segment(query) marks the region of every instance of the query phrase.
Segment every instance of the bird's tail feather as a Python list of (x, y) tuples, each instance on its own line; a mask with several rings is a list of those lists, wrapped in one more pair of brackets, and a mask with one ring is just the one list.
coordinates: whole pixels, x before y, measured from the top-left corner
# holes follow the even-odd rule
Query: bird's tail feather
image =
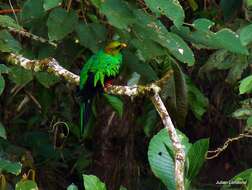
[(92, 108), (91, 109), (92, 103), (93, 102), (89, 99), (81, 103), (80, 110), (80, 123), (81, 127), (80, 130), (81, 136), (83, 135), (84, 131), (84, 127), (88, 124)]

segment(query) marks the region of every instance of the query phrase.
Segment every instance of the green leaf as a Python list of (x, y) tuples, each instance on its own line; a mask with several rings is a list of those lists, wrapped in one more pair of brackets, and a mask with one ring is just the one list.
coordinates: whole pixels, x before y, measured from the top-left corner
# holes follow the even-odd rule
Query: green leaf
[(107, 34), (107, 30), (105, 26), (101, 24), (95, 23), (90, 23), (88, 24), (78, 24), (77, 28), (76, 26), (76, 30), (79, 40), (80, 40), (80, 44), (88, 48), (94, 52), (94, 53), (98, 51), (101, 47), (101, 43), (105, 41), (106, 39)]
[(3, 64), (0, 64), (0, 75), (1, 73), (8, 74), (10, 70), (6, 65)]
[(74, 30), (74, 29), (78, 22), (78, 18), (76, 12), (72, 11), (68, 12), (65, 10), (61, 8), (55, 8), (50, 14), (47, 21), (48, 30), (48, 34), (49, 38), (52, 42), (54, 40), (58, 41), (61, 40)]
[(14, 82), (19, 85), (24, 85), (28, 83), (32, 80), (33, 80), (33, 77), (32, 72), (23, 68), (15, 66), (14, 66), (9, 69), (11, 69), (10, 72), (9, 78)]
[[(139, 11), (134, 11), (135, 17), (137, 18), (137, 22), (133, 26), (134, 33), (136, 33), (138, 38), (138, 39), (143, 41), (147, 39), (151, 40), (159, 44), (166, 49), (175, 57), (180, 61), (189, 65), (193, 65), (195, 61), (194, 55), (192, 51), (184, 41), (184, 40), (174, 33), (168, 32), (164, 25), (159, 21), (158, 21), (153, 17), (146, 15), (143, 11), (137, 10)], [(148, 51), (154, 51), (152, 50), (154, 49), (150, 50)], [(138, 50), (141, 51), (141, 49)]]
[(239, 93), (242, 94), (248, 93), (252, 92), (252, 75), (249, 76), (245, 78), (240, 81), (239, 89)]
[(188, 3), (194, 12), (195, 11), (199, 8), (197, 7), (199, 7), (196, 1), (194, 0), (187, 0)]
[(5, 87), (5, 81), (2, 75), (1, 74), (0, 72), (0, 97), (3, 92)]
[(4, 139), (7, 139), (6, 132), (6, 131), (2, 123), (0, 121), (0, 137)]
[(35, 181), (29, 180), (22, 180), (18, 182), (15, 187), (15, 190), (38, 190), (38, 187)]
[(252, 116), (251, 116), (247, 119), (246, 124), (247, 129), (248, 128), (252, 128)]
[(104, 94), (104, 96), (108, 102), (110, 104), (120, 117), (122, 117), (123, 113), (123, 101), (119, 98), (118, 97), (106, 94)]
[(232, 116), (233, 117), (237, 119), (246, 119), (251, 116), (252, 116), (252, 108), (241, 108), (237, 109), (234, 113), (233, 111)]
[(189, 166), (187, 178), (190, 180), (192, 180), (196, 177), (200, 170), (202, 166), (204, 161), (205, 161), (205, 155), (209, 147), (209, 139), (200, 139), (191, 146), (187, 155), (189, 162)]
[[(167, 153), (166, 147), (172, 150), (170, 152), (174, 152), (171, 140), (170, 141), (169, 135), (167, 129), (163, 129), (157, 133), (151, 140), (148, 149), (148, 159), (152, 170), (156, 177), (158, 177), (166, 186), (169, 190), (174, 190), (176, 189), (175, 185), (174, 170), (174, 163), (172, 157), (171, 157), (169, 152), (168, 151)], [(180, 139), (182, 144), (185, 148), (186, 153), (189, 149), (191, 145), (188, 139), (184, 134), (177, 130), (177, 133)]]
[(131, 24), (135, 22), (135, 19), (129, 7), (128, 3), (122, 0), (110, 0), (102, 1), (92, 0), (93, 4), (95, 4), (104, 15), (106, 15), (107, 18), (110, 24), (120, 29), (125, 29)]
[(104, 183), (102, 182), (101, 181), (99, 178), (93, 175), (85, 175), (84, 173), (83, 177), (85, 190), (105, 190), (107, 189)]
[(252, 6), (252, 0), (246, 0), (246, 4), (249, 8), (250, 7)]
[(78, 187), (73, 183), (67, 187), (67, 190), (78, 190)]
[(179, 27), (183, 24), (185, 16), (185, 14), (183, 9), (178, 0), (158, 0), (160, 1), (152, 0), (145, 0), (146, 3), (149, 8), (155, 13), (159, 16), (160, 15), (164, 15), (171, 19), (177, 27)]
[(21, 26), (17, 24), (15, 20), (8, 16), (2, 15), (0, 15), (0, 26), (5, 27), (11, 27), (17, 29), (22, 29), (22, 28)]
[(5, 171), (12, 174), (17, 175), (19, 175), (21, 173), (22, 165), (20, 162), (12, 162), (8, 160), (0, 159), (0, 174), (3, 171)]
[[(251, 180), (252, 168), (245, 170), (241, 172), (235, 176), (230, 180), (228, 181), (241, 181), (246, 182), (247, 180), (247, 182)], [(225, 190), (230, 189), (230, 185), (231, 186), (229, 183), (228, 185), (224, 185), (222, 186), (221, 190)], [(250, 190), (249, 188), (248, 190)]]
[(21, 16), (21, 20), (24, 22), (28, 22), (35, 19), (39, 19), (43, 17), (45, 14), (43, 7), (43, 3), (42, 0), (26, 0), (22, 8)]
[(59, 82), (59, 78), (56, 76), (52, 74), (50, 74), (46, 72), (36, 72), (35, 76), (38, 81), (45, 87), (48, 88), (51, 86), (52, 86), (58, 82)]
[(61, 5), (63, 0), (43, 0), (43, 7), (46, 11), (53, 8), (57, 7)]
[(246, 46), (247, 45), (251, 43), (252, 41), (252, 35), (251, 37), (252, 29), (252, 24), (250, 24), (244, 27), (240, 30), (240, 38), (242, 45)]
[(6, 30), (1, 30), (0, 33), (0, 51), (3, 52), (10, 52), (17, 53), (21, 50), (21, 46), (19, 42), (14, 39), (10, 33)]
[(215, 33), (215, 32), (210, 31), (210, 27), (214, 24), (210, 21), (206, 19), (198, 19), (193, 22), (193, 24), (194, 30), (191, 31), (189, 27), (183, 26), (182, 25), (179, 29), (175, 27), (171, 27), (171, 30), (184, 38), (192, 43), (202, 45), (206, 48), (219, 49), (224, 49), (228, 50), (232, 52), (241, 54), (248, 55), (248, 51), (246, 47), (242, 45), (238, 34), (229, 29), (225, 28)]
[(208, 101), (207, 97), (205, 97), (203, 93), (198, 89), (189, 77), (186, 77), (186, 80), (188, 88), (188, 98), (189, 106), (192, 111), (194, 114), (196, 118), (200, 120), (203, 115), (206, 111), (208, 106)]

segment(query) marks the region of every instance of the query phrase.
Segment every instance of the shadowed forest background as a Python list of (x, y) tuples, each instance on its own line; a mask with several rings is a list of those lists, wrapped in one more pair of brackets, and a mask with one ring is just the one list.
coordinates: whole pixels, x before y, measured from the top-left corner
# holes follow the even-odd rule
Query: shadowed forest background
[[(79, 104), (80, 100), (78, 86), (45, 71), (36, 72), (26, 69), (6, 57), (12, 54), (21, 55), (30, 60), (41, 60), (54, 57), (65, 69), (79, 75), (81, 68), (90, 57), (112, 40), (124, 42), (129, 46), (122, 51), (123, 62), (120, 74), (112, 83), (116, 85), (146, 85), (159, 79), (172, 69), (173, 75), (162, 88), (160, 94), (175, 126), (186, 152), (185, 189), (192, 190), (252, 190), (252, 96), (252, 55), (251, 51), (252, 33), (252, 0), (91, 0), (1, 0), (0, 5), (0, 161), (0, 190), (22, 189), (59, 190), (63, 189), (74, 190), (79, 189), (96, 190), (175, 190), (174, 171), (174, 152), (171, 141), (155, 108), (148, 97), (130, 97), (99, 94), (93, 103), (92, 108), (93, 113), (90, 125), (85, 128), (84, 135), (80, 136)], [(215, 184), (219, 181), (237, 181), (235, 185)], [(213, 153), (209, 151), (222, 148)]]

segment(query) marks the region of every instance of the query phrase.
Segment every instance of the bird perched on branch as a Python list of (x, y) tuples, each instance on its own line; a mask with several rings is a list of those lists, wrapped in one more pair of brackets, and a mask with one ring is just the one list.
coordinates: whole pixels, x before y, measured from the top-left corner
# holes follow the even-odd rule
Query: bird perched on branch
[(90, 57), (88, 61), (84, 65), (81, 71), (80, 76), (80, 92), (82, 97), (81, 101), (80, 110), (80, 132), (82, 136), (83, 134), (84, 126), (88, 124), (89, 119), (91, 111), (92, 100), (97, 93), (105, 86), (105, 87), (110, 84), (112, 79), (119, 74), (120, 69), (122, 62), (122, 55), (120, 51), (128, 46), (124, 43), (116, 41), (112, 41), (103, 49), (98, 51), (97, 53)]

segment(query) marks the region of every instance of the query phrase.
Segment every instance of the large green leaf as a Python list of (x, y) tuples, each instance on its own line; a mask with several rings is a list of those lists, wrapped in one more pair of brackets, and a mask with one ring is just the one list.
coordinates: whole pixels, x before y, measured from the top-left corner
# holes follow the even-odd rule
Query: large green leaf
[(107, 189), (105, 184), (97, 177), (93, 175), (83, 175), (84, 184), (85, 190), (105, 190)]
[[(174, 190), (176, 189), (175, 185), (174, 170), (174, 163), (173, 159), (171, 155), (173, 152), (173, 148), (172, 143), (169, 137), (167, 129), (163, 129), (155, 135), (151, 140), (148, 149), (148, 159), (152, 170), (156, 177), (158, 177), (166, 186), (169, 190)], [(184, 134), (177, 130), (177, 133), (182, 144), (185, 148), (186, 153), (189, 149), (191, 145), (188, 140), (188, 139)], [(169, 152), (166, 150), (169, 149)]]
[(183, 24), (185, 15), (184, 12), (184, 11), (178, 0), (158, 0), (160, 1), (154, 0), (145, 0), (146, 3), (149, 8), (159, 16), (160, 15), (164, 15), (171, 19), (177, 27), (179, 27)]
[(252, 41), (252, 34), (251, 36), (252, 30), (252, 24), (250, 24), (244, 27), (240, 30), (240, 37), (241, 43), (245, 46), (251, 43)]
[(72, 11), (68, 12), (65, 10), (61, 8), (56, 8), (51, 12), (47, 21), (48, 30), (48, 34), (49, 38), (51, 41), (56, 40), (56, 41), (61, 40), (67, 35), (73, 31), (78, 22), (78, 18), (76, 12)]
[(106, 94), (104, 94), (104, 96), (108, 102), (117, 113), (121, 118), (123, 114), (123, 101), (119, 98), (118, 97)]
[(249, 76), (241, 80), (239, 88), (239, 92), (240, 94), (251, 93), (252, 91), (252, 75)]
[(21, 20), (24, 22), (28, 22), (35, 19), (39, 19), (43, 17), (45, 14), (43, 7), (43, 3), (42, 0), (26, 0), (22, 8), (21, 16)]
[(63, 0), (43, 0), (43, 8), (46, 10), (48, 10), (61, 5)]
[(0, 137), (4, 139), (7, 139), (6, 132), (6, 131), (2, 123), (0, 121)]
[(189, 165), (187, 178), (190, 180), (191, 180), (196, 177), (200, 170), (202, 166), (205, 159), (205, 155), (208, 149), (209, 145), (209, 139), (200, 139), (191, 146), (187, 155), (187, 157), (189, 161)]
[(17, 175), (19, 175), (21, 173), (22, 165), (20, 162), (12, 162), (8, 160), (0, 159), (0, 174), (3, 171), (5, 171), (12, 174)]
[(18, 182), (15, 187), (15, 190), (38, 190), (38, 187), (35, 181), (29, 180), (22, 180)]
[(1, 95), (2, 94), (5, 87), (5, 81), (2, 75), (1, 74), (0, 72), (0, 97)]
[(241, 108), (237, 109), (234, 113), (233, 111), (232, 116), (233, 117), (237, 119), (246, 119), (251, 116), (252, 116), (252, 108)]
[(213, 22), (208, 20), (209, 19), (198, 19), (193, 22), (193, 26), (195, 30), (191, 31), (189, 27), (183, 26), (178, 29), (179, 28), (173, 27), (171, 28), (173, 32), (174, 32), (180, 35), (185, 39), (193, 43), (198, 44), (205, 46), (205, 48), (222, 49), (226, 49), (232, 52), (237, 53), (248, 55), (248, 51), (246, 47), (242, 45), (238, 34), (237, 34), (231, 30), (226, 28), (222, 29), (216, 33), (211, 31), (210, 30), (213, 25)]
[(0, 75), (2, 73), (6, 74), (9, 73), (10, 69), (5, 65), (4, 64), (0, 64)]
[(1, 30), (0, 33), (0, 51), (3, 52), (10, 52), (17, 53), (21, 50), (21, 46), (19, 42), (14, 39), (10, 33), (6, 30)]
[(73, 183), (67, 187), (67, 190), (78, 190), (78, 187)]
[(107, 1), (99, 0), (91, 0), (94, 5), (98, 7), (101, 12), (106, 16), (110, 24), (120, 29), (125, 29), (131, 24), (136, 21), (130, 9), (128, 3), (122, 0), (105, 0)]
[[(245, 170), (241, 172), (235, 176), (230, 180), (228, 181), (233, 182), (231, 181), (236, 182), (234, 181), (238, 182), (239, 181), (245, 183), (245, 184), (244, 186), (241, 182), (242, 186), (240, 187), (245, 187), (243, 186), (247, 187), (252, 184), (249, 183), (251, 183), (250, 180), (252, 180), (251, 178), (252, 172), (252, 168)], [(228, 184), (226, 184), (222, 186), (221, 190), (227, 190), (231, 189), (232, 183)], [(246, 188), (246, 190), (250, 190), (250, 188)]]
[[(177, 35), (173, 33), (167, 31), (167, 30), (161, 22), (156, 20), (154, 17), (147, 15), (142, 11), (138, 10), (139, 11), (134, 11), (135, 16), (137, 19), (137, 23), (133, 24), (133, 29), (139, 39), (143, 41), (147, 39), (150, 39), (155, 42), (159, 44), (165, 48), (175, 57), (180, 61), (189, 65), (193, 65), (195, 61), (194, 55), (192, 51), (184, 41), (184, 40)], [(151, 47), (154, 48), (156, 47)]]
[(107, 30), (104, 25), (96, 23), (91, 23), (87, 24), (78, 24), (77, 28), (76, 26), (76, 30), (79, 40), (80, 40), (80, 44), (88, 48), (94, 52), (94, 53), (98, 51), (101, 47), (101, 43), (105, 41), (106, 39), (107, 34)]
[(11, 67), (10, 74), (9, 76), (12, 81), (19, 85), (24, 85), (28, 83), (32, 80), (33, 80), (33, 76), (31, 71), (24, 69), (20, 67), (14, 66), (15, 67)]
[(17, 24), (15, 20), (8, 16), (2, 15), (0, 15), (0, 26), (5, 27), (10, 27), (18, 29), (22, 29), (22, 28), (21, 26)]

